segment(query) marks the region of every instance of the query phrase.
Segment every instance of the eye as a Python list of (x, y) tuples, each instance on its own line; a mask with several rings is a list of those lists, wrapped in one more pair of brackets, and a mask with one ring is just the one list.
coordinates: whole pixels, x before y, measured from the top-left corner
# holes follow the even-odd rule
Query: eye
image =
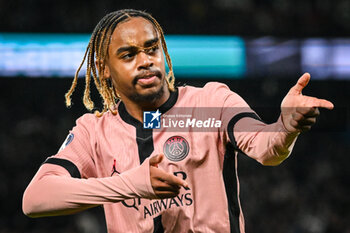
[(121, 57), (123, 60), (128, 60), (134, 57), (135, 54), (133, 53), (124, 53), (126, 54), (122, 54)]
[(147, 49), (145, 49), (145, 51), (146, 53), (151, 55), (155, 53), (159, 48), (159, 46), (157, 45), (155, 45)]

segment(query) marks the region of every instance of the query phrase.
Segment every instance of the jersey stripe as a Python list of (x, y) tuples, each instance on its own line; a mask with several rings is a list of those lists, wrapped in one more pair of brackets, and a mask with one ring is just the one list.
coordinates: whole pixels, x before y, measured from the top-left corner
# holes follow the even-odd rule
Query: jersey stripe
[(239, 219), (240, 215), (240, 210), (238, 196), (238, 189), (236, 169), (235, 151), (245, 154), (237, 147), (237, 142), (234, 136), (234, 132), (233, 132), (235, 124), (242, 118), (249, 117), (257, 120), (262, 121), (256, 113), (252, 112), (243, 112), (236, 115), (229, 121), (227, 129), (228, 135), (231, 142), (226, 145), (226, 150), (224, 158), (223, 171), (223, 175), (226, 192), (228, 205), (231, 233), (240, 233)]
[(153, 135), (152, 137), (153, 130), (151, 129), (144, 129), (142, 123), (137, 120), (130, 115), (127, 111), (123, 102), (121, 102), (118, 108), (118, 112), (119, 112), (121, 118), (127, 123), (134, 126), (136, 129), (136, 141), (138, 148), (140, 163), (141, 164), (144, 160), (150, 156), (154, 149), (153, 140)]
[(262, 121), (258, 115), (256, 113), (252, 112), (243, 112), (234, 116), (229, 122), (227, 129), (228, 134), (231, 142), (235, 150), (236, 150), (244, 154), (239, 148), (238, 149), (237, 143), (234, 136), (233, 130), (235, 125), (239, 120), (243, 118), (248, 117), (261, 121)]
[(230, 223), (230, 233), (240, 233), (239, 218), (240, 214), (240, 210), (238, 202), (237, 185), (236, 175), (235, 160), (235, 151), (233, 146), (230, 142), (226, 146), (226, 150), (224, 158), (223, 171), (223, 176), (225, 187), (228, 206), (229, 217)]
[[(136, 141), (138, 149), (140, 164), (144, 162), (144, 160), (150, 156), (154, 150), (153, 133), (153, 129), (147, 129), (143, 128), (143, 124), (131, 116), (127, 111), (123, 102), (121, 102), (118, 107), (118, 111), (122, 120), (129, 124), (134, 126), (136, 129)], [(178, 98), (178, 92), (177, 88), (174, 92), (170, 92), (170, 95), (167, 101), (163, 105), (159, 107), (160, 113), (164, 113), (174, 106)], [(161, 216), (161, 215), (153, 219), (154, 223), (154, 233), (163, 233), (164, 229), (162, 225)]]
[(76, 165), (70, 161), (65, 159), (57, 158), (47, 158), (44, 162), (43, 164), (45, 164), (45, 163), (58, 165), (63, 167), (70, 173), (71, 177), (76, 178), (81, 178), (81, 175)]
[(145, 129), (141, 127), (138, 127), (136, 130), (136, 140), (138, 148), (140, 163), (140, 164), (144, 162), (143, 161), (151, 155), (154, 150), (153, 135), (152, 136), (153, 130), (151, 129)]
[(153, 233), (163, 233), (164, 231), (164, 229), (162, 223), (162, 215), (160, 215), (158, 216), (153, 219), (154, 223), (154, 229)]

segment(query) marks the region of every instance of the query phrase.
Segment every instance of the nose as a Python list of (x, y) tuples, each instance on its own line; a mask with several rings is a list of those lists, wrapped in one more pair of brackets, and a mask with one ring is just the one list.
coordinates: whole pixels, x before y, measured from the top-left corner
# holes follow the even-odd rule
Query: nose
[(147, 69), (153, 66), (153, 62), (151, 56), (146, 53), (143, 51), (142, 51), (138, 53), (137, 58), (138, 70)]

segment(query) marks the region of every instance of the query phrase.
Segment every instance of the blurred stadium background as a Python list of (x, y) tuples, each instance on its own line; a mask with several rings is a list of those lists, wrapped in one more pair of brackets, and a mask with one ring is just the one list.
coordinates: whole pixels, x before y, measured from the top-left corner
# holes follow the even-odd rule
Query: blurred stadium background
[[(50, 232), (99, 233), (106, 232), (102, 207), (71, 216), (36, 219), (30, 219), (23, 215), (21, 208), (23, 192), (42, 162), (56, 152), (79, 116), (86, 112), (81, 102), (83, 84), (79, 86), (73, 97), (74, 106), (66, 110), (64, 103), (64, 94), (69, 87), (75, 70), (80, 62), (90, 34), (97, 22), (108, 12), (124, 8), (144, 9), (151, 13), (160, 23), (164, 29), (178, 84), (202, 86), (205, 82), (215, 80), (223, 82), (245, 99), (267, 123), (278, 119), (280, 101), (303, 72), (311, 72), (312, 79), (304, 93), (331, 100), (337, 107), (332, 111), (322, 110), (318, 123), (311, 131), (300, 136), (291, 157), (278, 167), (264, 167), (249, 158), (240, 155), (239, 170), (241, 185), (241, 199), (246, 220), (246, 233), (350, 233), (350, 198), (349, 178), (350, 146), (349, 111), (350, 87), (350, 2), (346, 0), (313, 0), (309, 1), (293, 0), (247, 0), (139, 1), (114, 1), (110, 0), (88, 1), (0, 0), (0, 109), (2, 109), (0, 139), (0, 194), (1, 200), (0, 233), (41, 233)], [(99, 102), (96, 92), (93, 99)]]

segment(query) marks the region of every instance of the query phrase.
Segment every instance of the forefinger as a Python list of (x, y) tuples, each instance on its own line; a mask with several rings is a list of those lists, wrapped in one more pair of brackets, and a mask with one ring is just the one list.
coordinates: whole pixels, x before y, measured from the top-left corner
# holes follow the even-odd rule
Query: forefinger
[(315, 97), (303, 96), (307, 98), (308, 106), (309, 107), (319, 107), (323, 108), (330, 109), (330, 110), (334, 108), (334, 107), (333, 103), (327, 100), (323, 99), (319, 99)]
[(164, 172), (164, 174), (159, 178), (161, 179), (165, 182), (169, 184), (175, 186), (173, 185), (178, 186), (182, 186), (187, 188), (188, 186), (187, 182), (186, 182), (183, 180), (179, 178), (178, 177), (168, 173)]

